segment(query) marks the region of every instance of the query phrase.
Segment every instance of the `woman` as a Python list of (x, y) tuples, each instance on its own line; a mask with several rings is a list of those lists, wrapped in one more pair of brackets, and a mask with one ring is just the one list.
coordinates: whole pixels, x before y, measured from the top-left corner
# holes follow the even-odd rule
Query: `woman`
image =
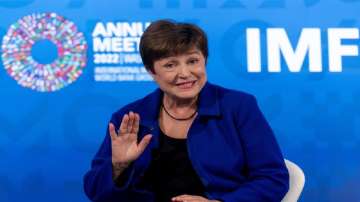
[(144, 65), (159, 87), (153, 93), (122, 108), (112, 115), (104, 142), (93, 160), (91, 170), (84, 176), (84, 186), (87, 196), (94, 201), (157, 201), (176, 201), (180, 202), (191, 201), (224, 201), (228, 202), (243, 201), (281, 201), (288, 188), (288, 174), (281, 152), (271, 129), (259, 109), (253, 96), (242, 92), (223, 88), (208, 82), (205, 67), (208, 55), (207, 39), (205, 33), (195, 25), (164, 20), (153, 22), (145, 31), (140, 40), (140, 52)]

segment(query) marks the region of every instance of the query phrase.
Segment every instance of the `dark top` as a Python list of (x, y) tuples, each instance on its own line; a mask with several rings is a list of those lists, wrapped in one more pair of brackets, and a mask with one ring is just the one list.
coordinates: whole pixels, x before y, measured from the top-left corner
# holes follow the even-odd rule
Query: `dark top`
[(160, 144), (158, 150), (153, 150), (152, 155), (153, 159), (149, 167), (145, 172), (144, 177), (140, 183), (140, 186), (143, 186), (154, 193), (156, 202), (170, 202), (171, 198), (182, 194), (186, 194), (204, 196), (204, 187), (195, 171), (194, 170), (188, 156), (187, 150), (186, 139), (179, 139), (170, 137), (161, 132), (160, 137)]

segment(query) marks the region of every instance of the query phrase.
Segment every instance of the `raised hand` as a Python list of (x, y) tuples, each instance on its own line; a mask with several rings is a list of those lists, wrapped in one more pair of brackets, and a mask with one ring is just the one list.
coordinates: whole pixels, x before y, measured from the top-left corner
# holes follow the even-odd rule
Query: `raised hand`
[(115, 127), (111, 122), (109, 125), (109, 130), (111, 138), (112, 154), (112, 162), (114, 166), (126, 167), (128, 165), (139, 157), (145, 149), (149, 143), (151, 139), (152, 135), (148, 134), (141, 139), (139, 145), (137, 141), (139, 128), (140, 117), (139, 114), (130, 111), (129, 114), (125, 114), (122, 119), (118, 132), (115, 131)]

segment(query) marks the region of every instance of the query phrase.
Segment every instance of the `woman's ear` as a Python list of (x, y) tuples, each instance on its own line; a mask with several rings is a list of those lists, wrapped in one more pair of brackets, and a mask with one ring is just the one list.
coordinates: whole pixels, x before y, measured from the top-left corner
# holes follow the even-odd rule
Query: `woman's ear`
[(154, 75), (154, 72), (147, 68), (145, 68), (148, 74), (152, 75), (150, 76)]
[(154, 70), (150, 70), (149, 68), (145, 68), (147, 72), (152, 78), (154, 81), (155, 79), (155, 74)]

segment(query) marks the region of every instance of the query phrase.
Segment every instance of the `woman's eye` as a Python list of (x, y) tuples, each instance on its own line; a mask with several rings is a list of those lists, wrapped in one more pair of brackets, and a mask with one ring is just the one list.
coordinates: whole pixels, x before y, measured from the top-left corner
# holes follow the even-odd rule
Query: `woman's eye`
[(192, 59), (188, 62), (191, 64), (195, 64), (200, 60), (196, 59)]
[(170, 63), (166, 64), (163, 66), (166, 68), (173, 68), (174, 66), (174, 64)]

